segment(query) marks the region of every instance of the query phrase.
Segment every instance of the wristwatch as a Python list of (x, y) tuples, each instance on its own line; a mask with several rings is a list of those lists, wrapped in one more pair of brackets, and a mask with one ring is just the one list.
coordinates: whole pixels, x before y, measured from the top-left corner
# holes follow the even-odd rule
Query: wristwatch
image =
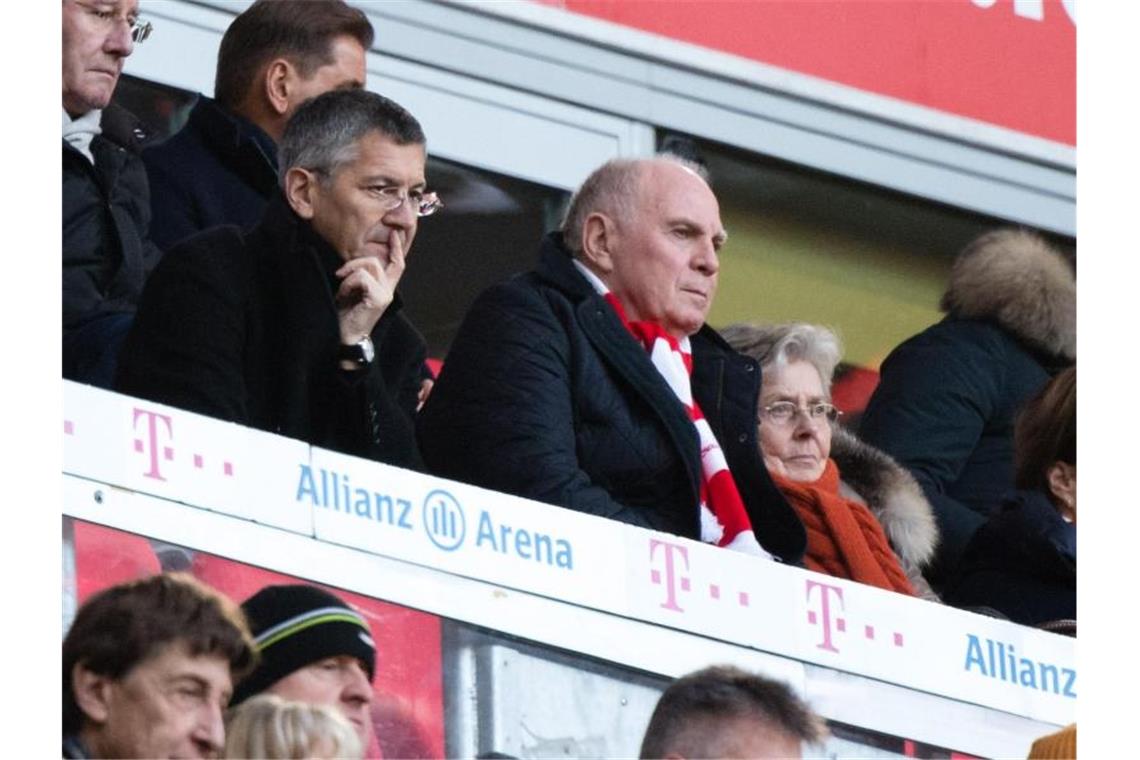
[(359, 366), (363, 367), (371, 363), (375, 357), (375, 351), (373, 343), (370, 338), (366, 336), (355, 344), (349, 345), (340, 345), (338, 351), (337, 358), (340, 360), (345, 360), (353, 362)]

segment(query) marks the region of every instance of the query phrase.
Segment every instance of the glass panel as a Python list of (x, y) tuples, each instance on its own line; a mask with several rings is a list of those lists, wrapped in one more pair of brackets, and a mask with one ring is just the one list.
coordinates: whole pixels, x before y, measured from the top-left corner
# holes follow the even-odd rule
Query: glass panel
[[(937, 306), (955, 256), (973, 237), (1009, 222), (944, 206), (705, 141), (670, 135), (663, 138), (661, 147), (695, 154), (707, 164), (721, 207), (722, 219), (731, 237), (722, 251), (720, 283), (710, 322), (720, 327), (736, 321), (807, 321), (837, 328), (845, 344), (845, 358), (853, 364), (875, 368), (894, 346), (942, 317)], [(1045, 235), (1073, 256), (1074, 240)]]
[[(648, 720), (669, 679), (338, 588), (328, 588), (368, 618), (378, 652), (372, 715), (375, 734), (368, 756), (412, 758), (490, 756), (599, 758), (637, 756)], [(74, 525), (75, 578), (81, 601), (103, 588), (163, 569), (182, 569), (234, 599), (243, 601), (265, 585), (311, 581), (78, 520), (68, 520)], [(819, 750), (824, 756), (965, 758), (969, 755), (860, 727), (829, 721), (832, 735)]]

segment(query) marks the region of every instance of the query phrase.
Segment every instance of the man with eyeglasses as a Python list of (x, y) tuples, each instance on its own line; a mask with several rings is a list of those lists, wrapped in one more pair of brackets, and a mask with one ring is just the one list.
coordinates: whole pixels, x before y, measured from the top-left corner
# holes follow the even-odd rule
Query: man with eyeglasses
[(648, 159), (611, 161), (594, 171), (574, 196), (560, 230), (543, 240), (537, 269), (490, 288), (476, 300), (451, 347), (440, 377), (417, 419), (421, 451), (429, 468), (437, 474), (584, 512), (695, 539), (761, 557), (797, 563), (805, 549), (804, 527), (770, 480), (757, 452), (755, 416), (761, 374), (755, 361), (734, 352), (705, 322), (715, 296), (719, 270), (718, 251), (726, 238), (717, 201), (700, 167), (670, 155)]
[(309, 100), (293, 116), (280, 143), (280, 190), (253, 231), (223, 226), (197, 235), (169, 250), (149, 281), (121, 358), (117, 388), (126, 393), (306, 441), (315, 445), (404, 467), (421, 466), (412, 423), (427, 346), (403, 314), (396, 290), (421, 218), (443, 205), (425, 186), (426, 138), (416, 118), (390, 99), (362, 90), (336, 90)]
[(150, 219), (148, 180), (138, 153), (147, 135), (135, 117), (110, 103), (126, 57), (150, 34), (151, 25), (138, 17), (138, 0), (64, 0), (62, 7), (62, 235), (63, 376), (70, 379), (110, 388), (119, 347), (127, 329), (145, 279), (161, 254), (147, 236)]
[(164, 250), (197, 231), (232, 223), (248, 231), (257, 223), (277, 188), (277, 147), (289, 118), (305, 100), (334, 89), (363, 88), (366, 81), (366, 52), (372, 45), (374, 30), (365, 13), (338, 0), (259, 0), (240, 13), (224, 32), (218, 52), (213, 98), (200, 94), (183, 128), (163, 143), (148, 147), (143, 154), (152, 190), (152, 239)]

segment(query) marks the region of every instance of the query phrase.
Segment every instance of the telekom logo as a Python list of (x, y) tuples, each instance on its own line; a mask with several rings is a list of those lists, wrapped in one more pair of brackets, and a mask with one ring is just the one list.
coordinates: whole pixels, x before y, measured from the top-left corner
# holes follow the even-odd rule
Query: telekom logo
[[(665, 588), (665, 599), (659, 606), (665, 609), (681, 613), (685, 611), (679, 604), (680, 595), (690, 593), (694, 587), (694, 582), (691, 577), (688, 549), (682, 545), (655, 539), (650, 539), (650, 564), (655, 563), (660, 551), (663, 567), (651, 569), (650, 577), (651, 583)], [(750, 606), (750, 593), (745, 590), (738, 590), (733, 594), (719, 583), (701, 583), (697, 590), (715, 603), (726, 602), (731, 605), (734, 601), (738, 607), (746, 608)]]
[[(816, 648), (839, 654), (839, 649), (836, 643), (840, 634), (846, 634), (848, 626), (848, 616), (845, 616), (845, 608), (842, 588), (813, 580), (806, 580), (806, 597), (808, 606), (807, 621), (809, 625), (819, 626), (822, 637)], [(863, 626), (863, 636), (869, 640), (876, 640), (876, 629), (874, 625), (867, 624)], [(892, 640), (895, 647), (904, 647), (904, 638), (902, 632), (893, 632)], [(819, 603), (813, 608), (813, 595)]]
[(140, 416), (146, 420), (144, 433), (145, 439), (137, 437), (134, 441), (134, 450), (139, 453), (144, 453), (149, 449), (150, 468), (143, 476), (163, 481), (167, 480), (161, 472), (160, 465), (161, 461), (172, 461), (174, 457), (173, 448), (165, 443), (160, 443), (160, 433), (159, 422), (163, 423), (166, 441), (172, 442), (173, 434), (170, 416), (134, 407), (133, 425), (137, 433)]
[[(161, 481), (167, 480), (162, 471), (163, 462), (174, 462), (175, 452), (173, 445), (173, 424), (171, 416), (135, 407), (133, 411), (133, 426), (137, 436), (133, 443), (135, 452), (147, 457), (147, 468), (143, 476)], [(192, 453), (192, 464), (197, 471), (205, 468), (206, 456), (201, 453)], [(234, 470), (232, 462), (223, 459), (221, 469), (224, 477), (232, 477)]]

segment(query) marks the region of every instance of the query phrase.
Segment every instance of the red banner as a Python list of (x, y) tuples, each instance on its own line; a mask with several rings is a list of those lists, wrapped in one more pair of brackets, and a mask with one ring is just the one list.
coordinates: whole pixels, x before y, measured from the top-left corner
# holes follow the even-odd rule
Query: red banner
[(534, 0), (549, 5), (921, 105), (1005, 127), (1026, 134), (1076, 145), (1076, 0)]

